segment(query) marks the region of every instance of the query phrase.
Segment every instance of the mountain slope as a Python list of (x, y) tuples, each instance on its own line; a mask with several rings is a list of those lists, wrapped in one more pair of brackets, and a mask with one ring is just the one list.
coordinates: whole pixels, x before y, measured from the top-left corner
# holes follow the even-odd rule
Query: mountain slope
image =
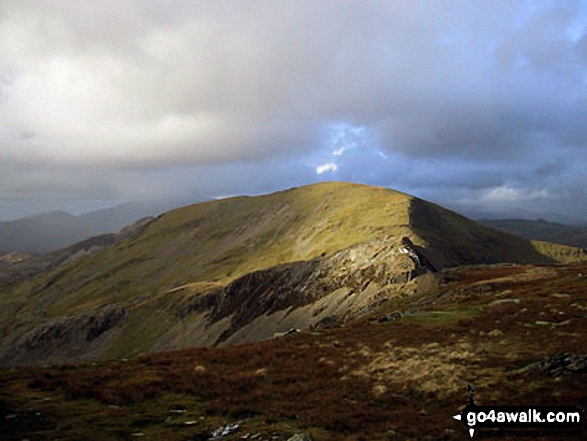
[(55, 211), (12, 221), (0, 222), (0, 254), (16, 251), (31, 253), (45, 252), (69, 245), (84, 238), (83, 227), (76, 222), (76, 217), (68, 213), (60, 211)]
[(0, 256), (0, 283), (14, 283), (26, 278), (31, 278), (37, 275), (59, 267), (89, 255), (94, 254), (104, 248), (115, 244), (136, 233), (146, 225), (152, 218), (146, 217), (124, 228), (118, 233), (105, 234), (89, 238), (76, 243), (68, 247), (40, 255), (17, 252), (11, 252)]
[(511, 262), (512, 263), (569, 263), (579, 261), (585, 258), (586, 254), (584, 250), (573, 247), (553, 244), (538, 240), (529, 240), (507, 233), (496, 230), (470, 220), (456, 213), (417, 198), (413, 198), (410, 207), (410, 224), (415, 234), (422, 239), (431, 260), (436, 261), (440, 267), (453, 266), (468, 264)]
[[(396, 298), (363, 319), (354, 320), (350, 325), (317, 329), (259, 343), (227, 347), (182, 350), (88, 364), (36, 368), (0, 369), (0, 432), (9, 439), (102, 440), (106, 439), (209, 440), (218, 429), (230, 425), (239, 431), (221, 438), (226, 441), (309, 439), (296, 434), (307, 434), (312, 441), (459, 440), (471, 439), (466, 425), (452, 418), (470, 401), (469, 387), (474, 386), (476, 405), (580, 406), (584, 410), (587, 403), (587, 294), (584, 281), (587, 265), (482, 265), (443, 271), (436, 275), (442, 281), (434, 293)], [(564, 427), (504, 429), (476, 428), (474, 439), (517, 440), (587, 440), (585, 423), (579, 431)]]
[(49, 252), (70, 246), (80, 241), (99, 235), (113, 233), (145, 216), (158, 214), (176, 206), (175, 203), (129, 203), (110, 208), (87, 213), (77, 216), (61, 211), (55, 211), (12, 221), (6, 221), (0, 222), (0, 255), (12, 252), (22, 252), (36, 254)]
[(307, 327), (348, 318), (393, 296), (417, 291), (419, 282), (411, 279), (445, 267), (481, 263), (538, 263), (585, 260), (584, 252), (573, 248), (536, 243), (489, 229), (433, 204), (391, 190), (347, 183), (324, 183), (257, 197), (240, 197), (192, 205), (166, 213), (151, 221), (136, 235), (14, 287), (5, 287), (0, 301), (3, 337), (0, 356), (4, 363), (121, 356), (188, 345), (207, 345), (264, 339), (293, 327)]
[(587, 227), (583, 227), (573, 226), (542, 220), (508, 219), (483, 219), (478, 222), (489, 227), (522, 237), (530, 239), (535, 239), (587, 249)]

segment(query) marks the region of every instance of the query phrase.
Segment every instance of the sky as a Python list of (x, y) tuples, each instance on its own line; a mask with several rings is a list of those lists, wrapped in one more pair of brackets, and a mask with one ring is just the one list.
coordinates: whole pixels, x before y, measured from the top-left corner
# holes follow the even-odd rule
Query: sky
[(322, 181), (350, 181), (392, 188), (435, 202), (471, 216), (561, 218), (587, 223), (587, 1), (461, 0), (360, 1), (200, 0), (155, 1), (147, 0), (56, 1), (0, 0), (0, 221), (60, 208), (76, 214), (135, 200), (196, 201), (242, 194), (259, 194)]

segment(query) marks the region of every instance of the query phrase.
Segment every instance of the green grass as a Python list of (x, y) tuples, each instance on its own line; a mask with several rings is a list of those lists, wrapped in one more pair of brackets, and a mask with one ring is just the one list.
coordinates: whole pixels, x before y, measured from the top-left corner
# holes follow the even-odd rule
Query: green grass
[[(108, 305), (132, 309), (120, 333), (102, 353), (110, 356), (147, 351), (168, 330), (178, 321), (173, 318), (173, 309), (182, 304), (176, 294), (172, 303), (165, 300), (168, 292), (182, 286), (196, 283), (215, 282), (222, 285), (250, 272), (289, 262), (331, 254), (356, 244), (392, 236), (410, 236), (438, 268), (466, 263), (527, 262), (548, 262), (584, 259), (584, 255), (574, 249), (542, 243), (534, 243), (483, 227), (447, 210), (392, 190), (353, 184), (331, 182), (293, 189), (259, 197), (240, 197), (197, 204), (168, 212), (147, 225), (141, 233), (94, 254), (0, 292), (3, 344), (9, 346), (9, 327), (22, 326), (22, 333), (36, 324), (68, 315), (77, 316), (90, 313)], [(161, 310), (170, 312), (157, 317)]]
[(252, 271), (295, 260), (308, 259), (325, 252), (330, 253), (376, 237), (382, 233), (395, 234), (407, 225), (407, 206), (409, 198), (393, 191), (346, 184), (329, 183), (253, 198), (243, 197), (198, 204), (166, 213), (148, 226), (140, 236), (130, 239), (62, 269), (37, 278), (31, 286), (24, 288), (24, 295), (42, 291), (45, 298), (52, 300), (44, 306), (50, 313), (59, 314), (72, 308), (99, 300), (103, 304), (129, 300), (146, 294), (159, 292), (185, 283), (209, 280), (227, 281)]

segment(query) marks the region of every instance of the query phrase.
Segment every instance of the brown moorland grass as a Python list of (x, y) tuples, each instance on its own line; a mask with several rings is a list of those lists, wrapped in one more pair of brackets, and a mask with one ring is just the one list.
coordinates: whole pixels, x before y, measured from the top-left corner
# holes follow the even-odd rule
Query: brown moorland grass
[[(586, 266), (498, 266), (472, 267), (444, 273), (444, 282), (429, 296), (395, 299), (370, 316), (343, 327), (334, 327), (260, 343), (233, 347), (168, 352), (94, 364), (0, 371), (0, 430), (14, 439), (132, 439), (134, 434), (143, 434), (146, 439), (207, 439), (218, 426), (238, 421), (242, 429), (226, 440), (259, 433), (258, 439), (285, 439), (297, 432), (310, 433), (314, 440), (465, 439), (465, 428), (451, 417), (467, 403), (467, 384), (475, 385), (479, 404), (572, 404), (587, 406), (586, 372), (566, 370), (558, 377), (536, 366), (544, 357), (561, 353), (587, 354), (587, 316)], [(384, 322), (377, 320), (391, 310), (404, 312), (403, 318)], [(535, 281), (528, 274), (539, 275)]]

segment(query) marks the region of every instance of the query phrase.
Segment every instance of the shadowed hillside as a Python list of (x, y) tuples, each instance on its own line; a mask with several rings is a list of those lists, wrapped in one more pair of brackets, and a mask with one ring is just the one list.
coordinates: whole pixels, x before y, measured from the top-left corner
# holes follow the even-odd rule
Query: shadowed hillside
[(62, 211), (56, 211), (11, 221), (0, 221), (0, 255), (12, 252), (21, 252), (33, 254), (47, 253), (73, 245), (78, 242), (95, 236), (114, 233), (143, 217), (157, 214), (177, 206), (177, 203), (146, 203), (139, 202), (125, 204), (106, 209), (91, 212), (75, 216)]
[(152, 218), (146, 217), (138, 221), (131, 225), (125, 227), (118, 233), (106, 234), (92, 237), (76, 243), (68, 247), (44, 254), (31, 254), (20, 252), (12, 252), (0, 256), (0, 283), (15, 283), (24, 279), (33, 277), (41, 273), (49, 271), (68, 264), (74, 261), (96, 253), (106, 247), (111, 246), (139, 232)]
[(587, 227), (572, 226), (543, 220), (505, 219), (484, 219), (479, 222), (489, 227), (510, 233), (522, 237), (529, 239), (535, 239), (587, 249)]
[(560, 246), (533, 240), (529, 240), (493, 229), (472, 221), (456, 213), (417, 198), (412, 198), (410, 206), (410, 225), (415, 233), (423, 240), (423, 244), (430, 259), (439, 267), (456, 266), (466, 264), (493, 263), (505, 262), (518, 263), (565, 263), (583, 260), (586, 255), (584, 251), (570, 246)]

